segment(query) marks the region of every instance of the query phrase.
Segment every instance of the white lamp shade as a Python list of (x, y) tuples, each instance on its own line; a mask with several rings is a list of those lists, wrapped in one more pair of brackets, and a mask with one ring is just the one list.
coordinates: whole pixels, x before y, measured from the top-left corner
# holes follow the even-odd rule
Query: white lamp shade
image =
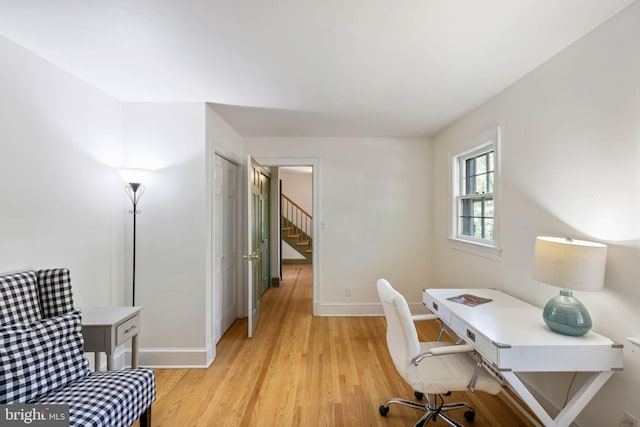
[(603, 288), (604, 282), (607, 248), (604, 244), (579, 240), (542, 236), (538, 236), (536, 240), (534, 256), (533, 278), (541, 282), (558, 287), (582, 291), (598, 291)]
[(149, 175), (151, 171), (147, 169), (135, 168), (119, 168), (118, 171), (122, 178), (125, 183), (143, 183)]

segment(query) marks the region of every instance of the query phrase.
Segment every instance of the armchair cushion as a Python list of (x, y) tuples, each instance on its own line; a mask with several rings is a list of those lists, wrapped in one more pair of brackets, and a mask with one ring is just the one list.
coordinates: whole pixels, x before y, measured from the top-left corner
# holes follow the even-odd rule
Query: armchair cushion
[(43, 318), (48, 318), (63, 315), (73, 310), (73, 300), (69, 269), (65, 268), (55, 268), (53, 269), (45, 269), (37, 271), (37, 280), (39, 291), (41, 313)]
[(81, 319), (79, 311), (73, 311), (65, 315), (39, 321), (29, 324), (14, 324), (0, 327), (0, 404), (30, 403), (37, 398), (77, 380), (89, 374), (88, 362), (83, 353), (83, 339), (81, 331)]
[(144, 410), (149, 407), (156, 398), (155, 383), (155, 377), (153, 371), (146, 369), (130, 369), (126, 370), (95, 372), (67, 386), (29, 403), (46, 404), (68, 404), (70, 408), (70, 427), (130, 427)]
[(0, 276), (0, 304), (0, 325), (8, 325), (18, 323), (30, 323), (41, 319), (40, 307), (39, 303), (38, 294), (37, 279), (35, 271), (25, 271), (23, 272)]

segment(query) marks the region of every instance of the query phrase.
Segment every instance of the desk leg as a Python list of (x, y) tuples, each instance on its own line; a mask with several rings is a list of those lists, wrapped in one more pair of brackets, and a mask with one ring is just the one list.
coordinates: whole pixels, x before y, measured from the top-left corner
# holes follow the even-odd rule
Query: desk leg
[(526, 387), (517, 375), (511, 371), (505, 371), (500, 373), (511, 387), (540, 420), (546, 426), (554, 426), (555, 422)]
[(139, 357), (138, 338), (135, 334), (132, 338), (132, 351), (131, 356), (132, 364), (132, 368), (138, 368), (139, 364)]
[(101, 368), (101, 352), (97, 351), (95, 351), (94, 354), (94, 370), (95, 372), (99, 372)]
[(589, 379), (575, 394), (558, 415), (555, 419), (550, 416), (526, 387), (517, 375), (513, 372), (501, 372), (502, 375), (509, 384), (514, 390), (523, 400), (542, 422), (545, 426), (568, 427), (586, 406), (589, 402), (613, 374), (613, 371), (605, 371), (601, 372), (595, 372)]
[(613, 375), (614, 371), (605, 371), (593, 373), (587, 381), (576, 393), (567, 404), (564, 409), (560, 412), (556, 418), (558, 425), (570, 425), (571, 423), (586, 406), (600, 389), (608, 380)]
[(108, 353), (107, 356), (107, 370), (109, 371), (113, 370), (114, 362), (114, 353)]

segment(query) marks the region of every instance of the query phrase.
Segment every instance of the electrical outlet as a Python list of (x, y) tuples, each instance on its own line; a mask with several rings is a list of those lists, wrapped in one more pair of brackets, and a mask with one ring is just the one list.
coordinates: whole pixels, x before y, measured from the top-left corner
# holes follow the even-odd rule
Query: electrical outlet
[(625, 426), (626, 427), (640, 427), (640, 419), (634, 415), (633, 415), (628, 411), (624, 411), (625, 418), (623, 422), (627, 424), (620, 424)]
[(345, 289), (345, 293), (346, 297), (351, 297), (352, 295), (352, 288), (350, 287), (346, 287)]

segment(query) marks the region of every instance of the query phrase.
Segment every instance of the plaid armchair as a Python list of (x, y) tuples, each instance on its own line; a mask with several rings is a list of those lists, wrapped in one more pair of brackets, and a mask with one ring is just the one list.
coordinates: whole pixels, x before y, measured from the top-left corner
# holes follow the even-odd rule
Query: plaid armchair
[(151, 406), (156, 397), (154, 372), (147, 369), (136, 369), (90, 373), (88, 362), (84, 355), (80, 311), (74, 309), (68, 269), (49, 269), (37, 271), (26, 271), (0, 276), (0, 404), (68, 404), (70, 427), (128, 427), (139, 418), (141, 427), (151, 426)]

